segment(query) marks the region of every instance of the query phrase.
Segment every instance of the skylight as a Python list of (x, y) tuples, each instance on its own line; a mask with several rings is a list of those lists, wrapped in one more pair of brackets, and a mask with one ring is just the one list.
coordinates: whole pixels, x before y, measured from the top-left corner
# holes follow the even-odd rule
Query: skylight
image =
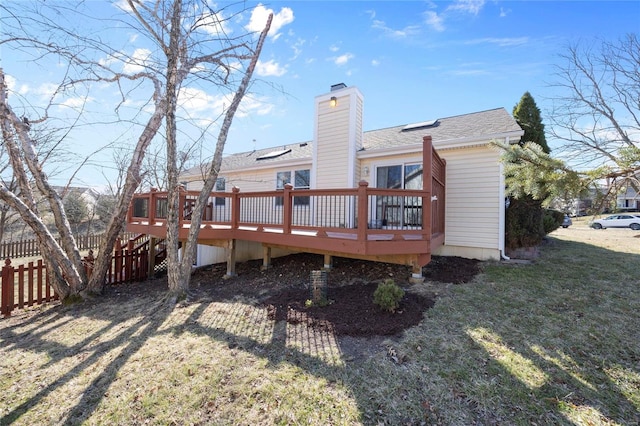
[(276, 158), (291, 152), (291, 149), (284, 149), (282, 150), (272, 151), (257, 158), (257, 160), (262, 160)]
[(414, 130), (422, 128), (436, 127), (439, 123), (438, 119), (433, 120), (410, 124), (406, 125), (402, 130), (403, 131)]

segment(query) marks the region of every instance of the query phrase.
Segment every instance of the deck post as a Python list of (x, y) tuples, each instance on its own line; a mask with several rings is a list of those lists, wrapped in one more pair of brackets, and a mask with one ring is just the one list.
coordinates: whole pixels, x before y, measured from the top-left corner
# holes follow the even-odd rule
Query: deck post
[(410, 279), (409, 278), (410, 283), (415, 284), (419, 284), (424, 282), (424, 277), (422, 273), (422, 267), (419, 262), (416, 258), (412, 263), (412, 273)]
[(150, 191), (149, 204), (148, 208), (149, 216), (148, 220), (150, 224), (155, 223), (155, 219), (157, 214), (156, 207), (157, 209), (157, 188), (151, 188)]
[(263, 246), (263, 263), (261, 267), (261, 270), (266, 270), (270, 268), (271, 266), (271, 262), (272, 254), (271, 247), (267, 246)]
[(427, 194), (427, 196), (423, 198), (422, 219), (422, 226), (423, 232), (428, 240), (431, 241), (432, 235), (432, 210), (434, 203), (432, 202), (433, 188), (433, 152), (432, 137), (428, 135), (423, 137), (423, 189)]
[(153, 274), (155, 270), (155, 263), (156, 249), (157, 239), (154, 237), (150, 236), (149, 239), (148, 262), (148, 267), (147, 276), (149, 277), (153, 276)]
[(289, 183), (284, 185), (283, 206), (283, 232), (285, 236), (291, 233), (292, 215), (293, 197), (291, 193), (293, 189), (293, 185)]
[(357, 237), (359, 241), (366, 241), (367, 237), (368, 219), (368, 198), (367, 189), (369, 185), (367, 181), (362, 180), (359, 182), (358, 193), (358, 209)]
[(324, 264), (323, 268), (326, 270), (331, 270), (332, 268), (332, 261), (333, 259), (331, 255), (329, 254), (325, 254), (324, 257)]
[(229, 239), (227, 246), (227, 270), (226, 274), (224, 278), (229, 278), (237, 275), (235, 271), (236, 263), (236, 239)]
[(240, 220), (240, 198), (239, 196), (240, 188), (235, 186), (232, 188), (231, 205), (231, 226), (233, 230), (238, 229)]

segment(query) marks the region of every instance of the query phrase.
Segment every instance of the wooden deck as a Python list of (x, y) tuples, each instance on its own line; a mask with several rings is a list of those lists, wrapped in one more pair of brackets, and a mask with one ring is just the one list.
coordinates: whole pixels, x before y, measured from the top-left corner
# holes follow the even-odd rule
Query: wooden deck
[[(267, 249), (275, 248), (337, 256), (411, 265), (416, 273), (430, 261), (432, 250), (444, 243), (445, 163), (431, 147), (430, 140), (425, 142), (424, 164), (433, 165), (423, 171), (423, 190), (386, 189), (370, 188), (364, 180), (355, 188), (325, 190), (321, 189), (295, 190), (288, 184), (283, 191), (250, 192), (242, 193), (237, 187), (231, 192), (212, 192), (208, 199), (198, 239), (201, 244), (232, 248), (235, 240), (259, 242)], [(127, 231), (161, 238), (166, 237), (167, 193), (155, 191), (135, 196), (130, 207), (127, 226)], [(179, 204), (180, 240), (186, 240), (190, 225), (190, 213), (199, 192), (183, 191)]]

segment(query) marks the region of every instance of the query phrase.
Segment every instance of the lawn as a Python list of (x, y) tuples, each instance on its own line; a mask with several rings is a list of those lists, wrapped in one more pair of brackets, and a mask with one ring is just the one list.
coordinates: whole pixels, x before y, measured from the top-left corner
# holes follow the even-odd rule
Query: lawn
[(426, 283), (411, 290), (439, 293), (435, 306), (426, 311), (422, 322), (399, 336), (369, 339), (338, 337), (325, 329), (315, 330), (300, 324), (274, 323), (254, 298), (244, 296), (229, 300), (201, 299), (171, 307), (164, 302), (162, 292), (143, 292), (134, 298), (116, 297), (69, 307), (49, 306), (0, 321), (0, 424), (249, 424), (460, 424), (581, 424), (588, 425), (639, 424), (640, 410), (640, 233), (629, 230), (590, 230), (580, 221), (570, 228), (555, 231), (541, 250), (541, 258), (529, 264), (487, 262), (472, 283), (456, 285)]

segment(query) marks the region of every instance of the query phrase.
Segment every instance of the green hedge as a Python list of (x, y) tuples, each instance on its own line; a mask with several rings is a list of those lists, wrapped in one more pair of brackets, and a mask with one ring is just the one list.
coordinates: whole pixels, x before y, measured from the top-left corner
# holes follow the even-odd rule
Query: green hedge
[(521, 199), (512, 199), (509, 206), (506, 211), (506, 229), (505, 242), (507, 248), (512, 249), (523, 247), (531, 247), (539, 245), (547, 234), (555, 230), (562, 225), (564, 213), (555, 210), (543, 209), (540, 202), (529, 197), (525, 197)]
[(562, 224), (564, 219), (565, 214), (560, 211), (548, 209), (545, 209), (543, 215), (543, 225), (545, 234), (548, 234), (559, 228)]

